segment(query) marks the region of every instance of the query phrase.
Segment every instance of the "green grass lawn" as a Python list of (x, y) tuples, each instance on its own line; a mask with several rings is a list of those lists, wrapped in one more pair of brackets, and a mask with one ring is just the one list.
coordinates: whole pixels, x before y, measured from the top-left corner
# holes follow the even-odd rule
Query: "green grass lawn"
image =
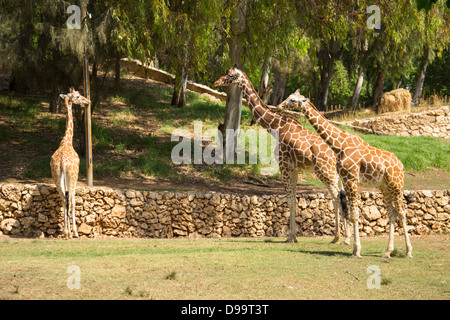
[[(0, 242), (0, 299), (224, 299), (450, 299), (449, 279), (450, 275), (448, 236), (443, 236), (412, 237), (414, 259), (395, 257), (388, 260), (380, 258), (387, 245), (387, 237), (362, 238), (362, 259), (350, 258), (352, 247), (339, 244), (331, 244), (331, 238), (300, 238), (298, 243), (284, 243), (282, 238), (180, 239), (125, 239), (91, 240), (79, 239), (71, 241), (42, 239), (15, 239), (3, 238)], [(377, 266), (381, 272), (379, 289), (369, 289), (367, 283), (373, 272), (368, 272), (369, 266)], [(70, 265), (79, 268), (80, 288), (69, 290), (67, 283), (73, 284)], [(401, 254), (405, 251), (403, 238), (396, 236), (396, 243)]]

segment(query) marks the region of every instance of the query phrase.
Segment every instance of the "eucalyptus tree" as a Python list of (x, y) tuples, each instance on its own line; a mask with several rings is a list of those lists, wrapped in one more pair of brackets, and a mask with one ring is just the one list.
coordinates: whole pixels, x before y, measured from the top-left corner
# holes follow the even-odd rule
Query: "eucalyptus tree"
[(165, 13), (165, 5), (164, 0), (150, 0), (146, 1), (138, 0), (116, 0), (107, 2), (113, 21), (114, 26), (109, 34), (110, 38), (109, 54), (115, 60), (115, 88), (118, 89), (120, 76), (120, 59), (124, 57), (135, 58), (145, 63), (149, 62), (158, 48), (157, 43), (158, 32), (155, 31), (158, 21), (162, 18)]
[(419, 29), (415, 38), (419, 46), (418, 48), (419, 64), (419, 71), (416, 82), (412, 99), (413, 103), (417, 103), (422, 94), (427, 66), (434, 60), (435, 56), (441, 57), (443, 51), (450, 45), (450, 28), (449, 24), (450, 18), (450, 9), (445, 5), (444, 0), (439, 0), (427, 11), (422, 10), (418, 13), (421, 15), (421, 19), (418, 19)]
[(161, 62), (173, 70), (176, 76), (175, 81), (174, 92), (171, 105), (177, 107), (183, 107), (185, 104), (185, 92), (187, 83), (188, 75), (194, 71), (199, 72), (204, 71), (207, 64), (207, 59), (216, 46), (217, 33), (216, 28), (220, 21), (221, 5), (221, 1), (198, 0), (170, 0), (162, 3), (159, 19), (155, 22), (155, 28), (157, 35), (157, 41), (159, 48), (164, 51), (159, 54)]
[(81, 29), (68, 29), (67, 22), (69, 16), (66, 12), (67, 7), (64, 0), (49, 1), (14, 0), (0, 2), (2, 27), (2, 42), (0, 50), (2, 65), (11, 71), (12, 77), (10, 88), (16, 91), (26, 91), (34, 88), (44, 93), (49, 92), (50, 112), (56, 112), (58, 95), (64, 87), (66, 91), (70, 85), (76, 85), (81, 83), (82, 73), (82, 68), (79, 67), (84, 55), (83, 37)]
[[(349, 30), (361, 23), (362, 18), (365, 14), (364, 1), (340, 0), (319, 0), (314, 2), (303, 0), (294, 0), (298, 22), (304, 28), (306, 33), (313, 43), (310, 49), (310, 54), (317, 63), (318, 68), (319, 80), (318, 86), (314, 93), (314, 100), (316, 107), (320, 110), (324, 110), (327, 104), (330, 81), (334, 70), (335, 61), (341, 58), (348, 41)], [(316, 88), (316, 83), (312, 85)]]
[(185, 93), (188, 76), (193, 70), (200, 71), (205, 69), (208, 55), (213, 48), (216, 37), (215, 25), (220, 21), (221, 1), (197, 0), (158, 0), (144, 1), (136, 0), (134, 1), (125, 1), (114, 9), (116, 18), (118, 22), (118, 29), (114, 33), (117, 40), (117, 45), (126, 48), (125, 55), (138, 58), (143, 61), (148, 61), (157, 56), (163, 66), (167, 69), (175, 73), (175, 80), (174, 91), (171, 105), (177, 107), (183, 107), (185, 103)]
[[(254, 82), (260, 81), (260, 93), (267, 88), (270, 65), (277, 60), (282, 62), (289, 54), (290, 47), (286, 44), (295, 27), (293, 12), (292, 1), (288, 0), (225, 0), (223, 4), (222, 17), (222, 36), (228, 48), (229, 66), (235, 65), (244, 70)], [(227, 90), (227, 99), (225, 110), (224, 129), (234, 129), (237, 133), (240, 126), (242, 99), (241, 90), (236, 86), (229, 86)], [(265, 100), (269, 99), (266, 94)], [(262, 66), (263, 71), (259, 72)]]
[(430, 94), (434, 93), (440, 95), (450, 97), (450, 85), (449, 87), (450, 79), (450, 48), (446, 48), (448, 49), (444, 50), (441, 57), (437, 57), (429, 67), (428, 66), (426, 80), (424, 86), (424, 94)]
[[(381, 28), (379, 32), (373, 33), (369, 41), (369, 58), (366, 65), (372, 72), (376, 79), (373, 89), (372, 106), (376, 111), (382, 95), (385, 82), (388, 76), (392, 79), (397, 79), (410, 70), (417, 62), (417, 57), (427, 56), (425, 60), (429, 60), (430, 48), (427, 44), (433, 43), (432, 39), (442, 35), (436, 35), (437, 28), (433, 28), (432, 25), (426, 22), (427, 18), (425, 13), (418, 10), (414, 4), (408, 1), (395, 3), (387, 0), (379, 0), (376, 4), (380, 7), (381, 17)], [(432, 24), (441, 25), (439, 18)]]

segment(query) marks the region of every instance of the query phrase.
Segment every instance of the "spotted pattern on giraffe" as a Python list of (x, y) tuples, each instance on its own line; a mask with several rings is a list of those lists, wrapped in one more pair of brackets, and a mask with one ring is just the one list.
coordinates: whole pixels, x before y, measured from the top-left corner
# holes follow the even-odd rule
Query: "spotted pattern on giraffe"
[(403, 226), (407, 250), (406, 257), (412, 257), (412, 248), (409, 238), (405, 219), (406, 211), (403, 201), (404, 170), (401, 162), (393, 153), (373, 147), (354, 134), (349, 133), (336, 127), (320, 114), (313, 104), (297, 90), (287, 98), (286, 108), (299, 108), (317, 132), (336, 154), (336, 165), (348, 198), (350, 213), (350, 219), (354, 227), (354, 247), (353, 256), (360, 258), (360, 245), (358, 224), (359, 216), (359, 206), (360, 197), (358, 190), (358, 185), (368, 185), (377, 187), (382, 191), (389, 214), (390, 227), (388, 248), (383, 257), (389, 257), (394, 248), (394, 225), (398, 217)]
[[(90, 101), (84, 97), (77, 91), (72, 90), (66, 95), (60, 95), (64, 98), (67, 111), (66, 127), (65, 134), (58, 148), (52, 156), (50, 162), (52, 178), (59, 194), (63, 201), (64, 223), (63, 233), (66, 238), (71, 238), (72, 236), (70, 221), (72, 219), (72, 227), (75, 236), (78, 237), (75, 218), (75, 191), (78, 178), (79, 164), (80, 162), (79, 157), (73, 147), (73, 140), (74, 128), (72, 112), (72, 104), (78, 104), (84, 106), (88, 105)], [(70, 216), (72, 212), (72, 218)]]
[(319, 135), (304, 128), (299, 121), (288, 116), (271, 111), (258, 95), (245, 73), (234, 66), (214, 83), (213, 87), (236, 85), (242, 90), (243, 96), (247, 101), (256, 122), (268, 131), (278, 131), (279, 146), (278, 153), (278, 161), (280, 172), (288, 198), (290, 213), (290, 229), (287, 242), (296, 242), (296, 225), (295, 219), (297, 206), (295, 192), (299, 172), (312, 171), (322, 183), (326, 186), (332, 197), (335, 213), (335, 236), (332, 242), (337, 243), (340, 237), (340, 230), (339, 217), (342, 216), (345, 238), (344, 243), (349, 243), (350, 235), (341, 205), (339, 195), (339, 177), (336, 168), (336, 156)]

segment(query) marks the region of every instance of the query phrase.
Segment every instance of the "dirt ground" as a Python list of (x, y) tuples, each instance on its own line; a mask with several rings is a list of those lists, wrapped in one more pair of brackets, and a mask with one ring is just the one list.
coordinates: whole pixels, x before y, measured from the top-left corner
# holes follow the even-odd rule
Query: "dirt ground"
[[(213, 191), (227, 194), (266, 195), (284, 194), (284, 189), (283, 184), (279, 181), (273, 181), (264, 185), (257, 182), (253, 183), (248, 181), (244, 182), (216, 182), (212, 180), (198, 178), (186, 180), (166, 180), (147, 178), (124, 179), (116, 178), (94, 179), (94, 186), (99, 187), (107, 187), (117, 189), (127, 189), (151, 191), (193, 191), (206, 192)], [(3, 179), (0, 176), (0, 183), (25, 184), (38, 184), (53, 185), (52, 179), (42, 179), (38, 180), (9, 178)], [(305, 184), (299, 184), (297, 188), (298, 193), (326, 192), (326, 189)], [(78, 182), (78, 186), (87, 186), (86, 179), (81, 177)]]
[[(228, 194), (251, 195), (271, 195), (284, 194), (284, 188), (282, 182), (278, 180), (270, 180), (262, 181), (266, 184), (250, 181), (242, 181), (218, 182), (208, 179), (195, 178), (182, 180), (165, 180), (153, 178), (125, 178), (127, 179), (116, 178), (94, 179), (94, 186), (99, 187), (107, 187), (117, 189), (127, 189), (153, 191), (159, 191), (163, 190), (174, 191), (193, 191), (206, 192), (213, 191)], [(407, 173), (405, 179), (406, 190), (444, 190), (450, 188), (450, 175), (445, 172), (439, 171), (412, 174)], [(37, 180), (8, 178), (3, 173), (0, 177), (0, 183), (27, 184), (40, 184), (53, 185), (52, 179), (43, 179)], [(327, 192), (326, 187), (318, 187), (299, 181), (297, 188), (297, 193), (304, 193)], [(77, 184), (80, 186), (87, 186), (86, 179), (81, 176)], [(373, 190), (375, 189), (361, 188), (361, 190)], [(7, 172), (11, 170), (2, 170), (2, 172)]]

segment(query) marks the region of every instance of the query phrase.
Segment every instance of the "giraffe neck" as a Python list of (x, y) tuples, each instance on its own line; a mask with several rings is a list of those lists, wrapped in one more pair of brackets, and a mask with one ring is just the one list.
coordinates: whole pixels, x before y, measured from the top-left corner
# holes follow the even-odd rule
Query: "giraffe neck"
[(282, 126), (285, 121), (280, 115), (276, 113), (271, 111), (258, 95), (256, 91), (251, 83), (247, 78), (245, 81), (240, 81), (239, 86), (243, 93), (244, 98), (246, 99), (249, 105), (251, 111), (256, 122), (258, 123), (267, 130), (271, 129), (276, 130)]
[(68, 144), (72, 145), (73, 139), (73, 134), (74, 130), (73, 129), (74, 125), (73, 124), (72, 107), (72, 103), (66, 100), (65, 102), (67, 110), (67, 114), (66, 127), (64, 138), (63, 137), (62, 143)]
[(338, 152), (342, 151), (344, 147), (344, 143), (346, 139), (349, 135), (344, 131), (338, 128), (332, 124), (316, 110), (312, 103), (308, 102), (304, 108), (302, 108), (307, 119), (317, 132), (320, 136), (330, 147), (334, 152)]

